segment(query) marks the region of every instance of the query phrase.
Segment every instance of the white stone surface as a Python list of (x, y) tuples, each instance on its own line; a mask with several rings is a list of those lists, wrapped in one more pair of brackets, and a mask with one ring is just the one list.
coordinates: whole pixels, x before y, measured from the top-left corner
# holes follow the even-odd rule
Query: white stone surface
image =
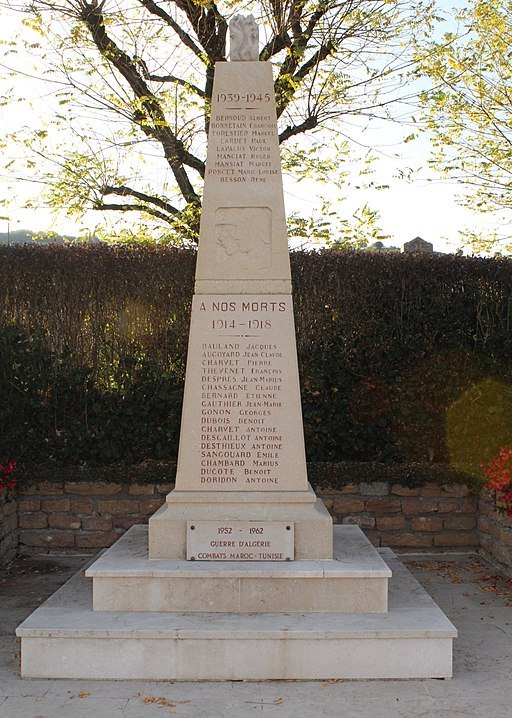
[(27, 619), (16, 631), (22, 639), (22, 672), (24, 677), (69, 678), (200, 680), (370, 678), (439, 678), (451, 676), (452, 643), (457, 631), (424, 590), (388, 549), (382, 554), (394, 574), (390, 582), (388, 614), (292, 613), (255, 614), (119, 613), (92, 612), (90, 604), (90, 585), (82, 574), (78, 574)]
[[(226, 491), (209, 491), (207, 495), (207, 500), (209, 505), (221, 503), (224, 504), (237, 504), (245, 505), (253, 503), (258, 504), (298, 504), (302, 503), (311, 504), (315, 504), (318, 500), (310, 484), (306, 491), (275, 491), (271, 492), (253, 491), (243, 493)], [(185, 503), (183, 504), (201, 503), (205, 504), (205, 494), (201, 491), (183, 491), (174, 489), (168, 496), (168, 501), (174, 504)]]
[(86, 576), (91, 578), (116, 576), (121, 577), (175, 576), (184, 577), (231, 577), (238, 574), (253, 578), (278, 577), (285, 575), (295, 578), (327, 577), (346, 578), (355, 578), (374, 577), (387, 578), (391, 577), (391, 571), (378, 552), (364, 535), (359, 527), (351, 525), (336, 526), (334, 530), (334, 553), (336, 560), (306, 560), (290, 562), (239, 562), (191, 561), (170, 559), (148, 560), (147, 541), (147, 526), (139, 525), (132, 527), (111, 547), (103, 552), (97, 560), (87, 569)]
[(229, 22), (229, 34), (230, 44), (229, 57), (231, 61), (258, 61), (259, 48), (258, 44), (259, 38), (259, 29), (257, 24), (253, 15), (244, 16), (240, 14), (236, 14)]
[(310, 679), (379, 679), (442, 678), (451, 677), (451, 639), (404, 639), (380, 640), (376, 637), (367, 640), (355, 639), (304, 639), (297, 641), (288, 636), (285, 640), (262, 638), (240, 641), (236, 639), (182, 640), (164, 641), (157, 639), (134, 640), (110, 637), (108, 641), (91, 638), (79, 645), (69, 640), (56, 638), (52, 641), (35, 638), (25, 642), (22, 663), (22, 677), (98, 678), (114, 680), (134, 679), (185, 680), (287, 680)]
[[(308, 491), (290, 279), (290, 271), (271, 63), (217, 63), (215, 70), (195, 288), (193, 301), (176, 482), (176, 492), (302, 493)], [(238, 15), (234, 25), (244, 27), (247, 20)]]
[(387, 607), (389, 569), (358, 526), (338, 526), (335, 560), (264, 561), (257, 562), (229, 561), (148, 560), (147, 548), (147, 530), (145, 526), (134, 526), (112, 547), (105, 552), (87, 571), (86, 575), (93, 578), (93, 608), (97, 611), (171, 611), (236, 613), (265, 612), (357, 612), (362, 613), (385, 612)]
[(215, 68), (205, 181), (196, 280), (196, 294), (291, 294), (291, 282), (272, 71), (271, 64), (267, 62), (219, 63)]
[(175, 487), (164, 506), (149, 521), (149, 554), (151, 559), (187, 558), (187, 521), (285, 521), (294, 524), (294, 559), (332, 559), (332, 519), (308, 486), (291, 288), (291, 280), (272, 69), (271, 62), (217, 63), (215, 69), (199, 242)]
[(308, 492), (292, 301), (290, 296), (236, 294), (232, 295), (196, 295), (193, 300), (176, 483), (176, 491), (203, 492)]
[[(274, 492), (268, 492), (264, 500), (255, 500), (250, 492), (239, 492), (233, 499), (233, 492), (223, 501), (214, 500), (210, 502), (210, 492), (190, 492), (179, 491), (179, 501), (174, 502), (174, 491), (168, 495), (166, 503), (149, 520), (149, 555), (151, 559), (186, 559), (187, 521), (207, 520), (287, 521), (294, 523), (295, 559), (332, 559), (333, 543), (332, 518), (321, 500), (315, 498), (313, 504), (309, 499), (311, 495), (307, 492), (290, 492), (290, 498), (288, 502), (282, 500), (283, 492), (278, 492), (278, 501), (273, 500)], [(301, 497), (299, 501), (293, 500), (297, 496)], [(214, 499), (221, 493), (215, 492)], [(188, 496), (190, 501), (182, 500)], [(257, 492), (257, 496), (261, 497), (261, 492)]]

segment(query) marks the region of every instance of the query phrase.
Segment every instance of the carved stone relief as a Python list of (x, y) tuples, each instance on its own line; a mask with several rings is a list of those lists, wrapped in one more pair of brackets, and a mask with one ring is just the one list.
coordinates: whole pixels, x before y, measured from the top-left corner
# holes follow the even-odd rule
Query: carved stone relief
[(229, 265), (238, 270), (258, 270), (269, 269), (272, 264), (271, 227), (272, 211), (267, 207), (221, 207), (216, 210), (215, 217), (215, 264)]
[(229, 24), (230, 35), (230, 48), (229, 59), (232, 61), (258, 61), (259, 57), (259, 30), (253, 15), (244, 16), (237, 13), (232, 19)]

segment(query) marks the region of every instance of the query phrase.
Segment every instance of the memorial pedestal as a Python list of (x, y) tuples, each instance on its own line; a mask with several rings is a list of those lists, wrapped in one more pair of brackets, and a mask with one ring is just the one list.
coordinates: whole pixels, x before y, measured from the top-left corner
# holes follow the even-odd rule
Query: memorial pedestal
[[(117, 610), (92, 610), (91, 582), (81, 571), (16, 629), (22, 641), (22, 676), (31, 678), (187, 680), (376, 679), (450, 678), (452, 674), (452, 644), (457, 632), (449, 620), (388, 548), (378, 552), (370, 546), (356, 526), (334, 527), (334, 561), (261, 564), (247, 563), (231, 568), (232, 564), (148, 561), (143, 527), (136, 527), (119, 546), (104, 554), (89, 568), (100, 601)], [(200, 612), (168, 610), (173, 599), (186, 607), (191, 596), (176, 579), (182, 569), (186, 581), (202, 580), (189, 574), (204, 571), (207, 576), (214, 571), (223, 580), (230, 571), (255, 583), (254, 600), (272, 601), (256, 574), (266, 571), (269, 582), (278, 576), (293, 589), (286, 592), (291, 603), (284, 611), (220, 612), (219, 595), (210, 587), (193, 597)], [(366, 579), (389, 582), (389, 603), (387, 612), (343, 612), (338, 609), (346, 598), (354, 608), (352, 588), (346, 593), (341, 589), (333, 610), (316, 611), (316, 593), (311, 607), (304, 612), (306, 576), (294, 577), (301, 564), (319, 564), (309, 570), (329, 573), (324, 564), (338, 564), (345, 565), (346, 583), (354, 579), (362, 589)], [(146, 610), (118, 610), (133, 591), (139, 601), (156, 602)], [(363, 576), (365, 563), (374, 577)], [(330, 582), (319, 575), (312, 580)]]
[(212, 520), (220, 522), (242, 521), (269, 522), (289, 522), (294, 532), (294, 559), (332, 559), (332, 519), (321, 500), (317, 499), (313, 491), (305, 492), (275, 492), (270, 493), (256, 492), (235, 493), (231, 492), (186, 492), (174, 491), (168, 495), (166, 504), (151, 517), (149, 523), (149, 559), (186, 559), (187, 522)]
[(334, 612), (371, 613), (387, 611), (388, 582), (391, 572), (358, 527), (346, 527), (335, 560), (297, 560), (288, 562), (266, 561), (192, 561), (167, 559), (148, 560), (146, 527), (138, 526), (132, 528), (86, 571), (86, 576), (93, 578), (93, 611), (134, 611), (241, 613), (283, 613)]

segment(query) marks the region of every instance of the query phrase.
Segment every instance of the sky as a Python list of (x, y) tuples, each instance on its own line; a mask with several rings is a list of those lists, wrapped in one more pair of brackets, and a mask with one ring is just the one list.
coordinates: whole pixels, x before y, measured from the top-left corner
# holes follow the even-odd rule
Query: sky
[[(373, 178), (376, 184), (388, 184), (390, 189), (378, 190), (367, 188), (355, 189), (356, 180), (344, 191), (342, 202), (338, 192), (310, 181), (296, 182), (284, 176), (285, 202), (287, 213), (299, 210), (303, 214), (319, 206), (322, 199), (329, 199), (342, 215), (348, 217), (360, 207), (366, 204), (380, 213), (379, 226), (389, 238), (383, 244), (402, 247), (403, 243), (419, 235), (431, 243), (437, 251), (454, 251), (463, 244), (459, 233), (466, 227), (482, 229), (490, 228), (489, 217), (473, 214), (456, 202), (461, 189), (457, 185), (439, 181), (426, 167), (430, 149), (427, 139), (423, 138), (404, 144), (403, 139), (410, 130), (384, 122), (373, 126), (370, 133), (364, 139), (366, 144), (375, 144), (379, 146), (378, 158), (375, 163)], [(40, 188), (38, 184), (25, 181), (13, 181), (13, 176), (0, 168), (0, 196), (7, 195), (13, 199), (9, 208), (0, 208), (0, 232), (7, 231), (8, 216), (11, 231), (18, 229), (51, 230), (63, 234), (79, 234), (81, 229), (88, 228), (92, 230), (101, 219), (98, 212), (91, 211), (79, 222), (64, 213), (52, 213), (36, 200), (36, 207), (25, 209), (23, 205), (27, 198), (37, 196)], [(36, 80), (26, 76), (18, 78), (26, 98), (33, 98), (32, 103), (22, 102), (14, 106), (0, 108), (0, 129), (3, 134), (15, 128), (19, 122), (29, 122), (35, 127), (51, 116), (53, 109), (48, 102), (48, 88)], [(1, 8), (4, 37), (11, 37), (27, 30), (22, 29), (20, 15)], [(414, 167), (414, 182), (408, 182), (397, 179), (400, 170), (406, 170)], [(0, 65), (12, 66), (18, 60), (4, 53)], [(461, 5), (459, 0), (442, 0), (445, 7), (451, 7), (455, 3)], [(22, 67), (29, 75), (33, 71), (28, 63)], [(0, 97), (7, 90), (0, 85)]]

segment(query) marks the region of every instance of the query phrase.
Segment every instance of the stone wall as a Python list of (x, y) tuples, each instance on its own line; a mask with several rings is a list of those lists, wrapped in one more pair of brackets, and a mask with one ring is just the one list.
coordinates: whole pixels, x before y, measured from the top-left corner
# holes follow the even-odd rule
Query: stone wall
[(172, 484), (125, 484), (110, 482), (63, 482), (55, 481), (19, 487), (19, 554), (24, 555), (47, 553), (73, 553), (96, 552), (101, 548), (110, 546), (130, 527), (135, 524), (146, 523), (148, 519), (165, 501), (165, 497), (172, 488)]
[(345, 486), (342, 490), (333, 491), (326, 489), (319, 493), (337, 523), (347, 523), (359, 525), (375, 546), (388, 546), (395, 549), (438, 550), (465, 550), (478, 547), (479, 541), (477, 530), (477, 499), (471, 496), (468, 487), (461, 485), (448, 485), (428, 484), (414, 488), (384, 482), (360, 483)]
[(18, 544), (18, 503), (16, 497), (16, 489), (8, 489), (0, 492), (0, 564), (4, 563), (16, 555)]
[[(59, 482), (55, 481), (19, 487), (19, 552), (24, 555), (52, 552), (59, 553), (94, 552), (113, 543), (131, 525), (145, 522), (163, 503), (173, 484), (123, 484), (111, 482)], [(340, 490), (326, 489), (318, 492), (337, 523), (350, 523), (359, 525), (375, 545), (410, 550), (465, 550), (478, 547), (479, 541), (477, 529), (477, 501), (465, 486), (428, 484), (414, 489), (384, 482), (349, 484)]]
[[(414, 488), (386, 482), (351, 483), (340, 489), (323, 488), (317, 492), (333, 516), (335, 523), (358, 524), (375, 546), (388, 546), (400, 551), (468, 550), (481, 548), (491, 559), (499, 562), (507, 573), (512, 574), (512, 519), (496, 508), (492, 495), (484, 489), (479, 499), (475, 498), (467, 487), (459, 484), (441, 485), (433, 483)], [(95, 552), (114, 543), (125, 530), (134, 524), (143, 523), (162, 505), (173, 484), (148, 483), (86, 482), (53, 481), (36, 483), (0, 493), (0, 564), (12, 558), (17, 551), (22, 555)]]
[(483, 490), (480, 497), (478, 511), (478, 527), (481, 549), (492, 559), (497, 561), (503, 565), (508, 574), (512, 576), (512, 518), (507, 516), (504, 512), (497, 509), (492, 496), (488, 491)]

